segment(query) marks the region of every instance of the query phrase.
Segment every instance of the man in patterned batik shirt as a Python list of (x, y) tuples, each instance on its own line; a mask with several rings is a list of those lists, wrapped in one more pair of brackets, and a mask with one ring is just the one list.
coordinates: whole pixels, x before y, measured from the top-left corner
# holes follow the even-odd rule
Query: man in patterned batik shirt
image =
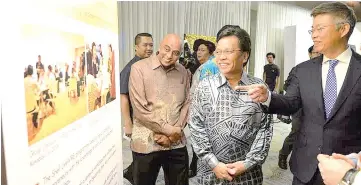
[(262, 165), (266, 158), (268, 153), (273, 132), (272, 127), (272, 122), (268, 121), (259, 104), (253, 102), (246, 91), (237, 91), (233, 89), (238, 85), (247, 85), (263, 83), (262, 80), (250, 76), (242, 69), (247, 62), (251, 51), (251, 43), (249, 34), (238, 26), (226, 25), (217, 33), (217, 48), (215, 52), (216, 61), (220, 71), (217, 75), (207, 77), (200, 82), (193, 95), (190, 110), (189, 125), (192, 143), (195, 152), (199, 157), (197, 173), (196, 179), (198, 184), (219, 185), (261, 185), (263, 181)]

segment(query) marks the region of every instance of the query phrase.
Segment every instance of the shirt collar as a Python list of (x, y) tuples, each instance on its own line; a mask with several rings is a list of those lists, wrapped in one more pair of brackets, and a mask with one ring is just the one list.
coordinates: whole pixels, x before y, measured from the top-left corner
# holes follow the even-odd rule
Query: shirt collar
[[(249, 82), (249, 78), (246, 72), (244, 71), (243, 70), (241, 79), (238, 84), (241, 84), (241, 81), (244, 85), (248, 85), (250, 84)], [(221, 82), (219, 86), (220, 87), (227, 83), (228, 82), (225, 76), (221, 73), (219, 73), (221, 78)]]
[[(150, 57), (152, 62), (152, 69), (154, 70), (162, 66), (161, 65), (161, 64), (157, 56), (155, 54)], [(180, 64), (178, 63), (180, 62), (176, 62), (174, 66), (175, 67), (170, 68), (168, 71), (173, 69), (173, 68), (179, 71), (180, 71), (182, 65)]]
[[(352, 56), (352, 52), (350, 47), (348, 45), (348, 47), (345, 51), (335, 58), (337, 60), (342, 63), (346, 63), (346, 64), (350, 62)], [(324, 64), (329, 60), (333, 60), (329, 58), (327, 58), (324, 54), (323, 56), (323, 60), (322, 64)]]
[(135, 58), (134, 56), (133, 60), (138, 61), (142, 59), (143, 58), (138, 57), (140, 56), (135, 55)]

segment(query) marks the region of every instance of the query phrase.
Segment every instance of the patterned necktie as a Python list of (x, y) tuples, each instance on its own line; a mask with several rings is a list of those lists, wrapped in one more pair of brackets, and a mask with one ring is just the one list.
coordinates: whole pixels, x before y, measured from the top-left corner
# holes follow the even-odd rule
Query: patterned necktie
[(335, 67), (338, 63), (340, 61), (336, 60), (329, 60), (329, 68), (326, 81), (324, 96), (324, 101), (326, 117), (328, 119), (337, 97), (337, 83), (335, 71)]

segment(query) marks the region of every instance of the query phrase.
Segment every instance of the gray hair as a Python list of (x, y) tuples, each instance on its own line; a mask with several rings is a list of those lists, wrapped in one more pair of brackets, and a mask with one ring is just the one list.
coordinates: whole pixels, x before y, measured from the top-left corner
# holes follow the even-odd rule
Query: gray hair
[[(330, 2), (328, 3), (323, 3), (317, 6), (312, 10), (311, 14), (312, 18), (322, 14), (329, 14), (333, 16), (337, 19), (342, 20), (342, 22), (337, 22), (340, 23), (346, 23), (350, 25), (350, 29), (346, 36), (348, 40), (349, 39), (354, 29), (356, 22), (356, 16), (353, 9), (352, 9), (345, 4), (340, 2)], [(338, 30), (340, 28), (339, 25), (336, 25)]]

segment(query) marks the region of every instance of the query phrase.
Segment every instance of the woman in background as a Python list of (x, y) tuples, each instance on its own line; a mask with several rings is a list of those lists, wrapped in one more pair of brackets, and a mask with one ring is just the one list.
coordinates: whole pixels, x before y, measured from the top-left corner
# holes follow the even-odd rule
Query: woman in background
[(108, 64), (109, 68), (108, 66), (109, 73), (111, 74), (111, 79), (110, 94), (110, 98), (107, 98), (107, 102), (109, 102), (115, 99), (116, 98), (116, 94), (115, 79), (115, 61), (113, 49), (111, 44), (109, 44), (108, 47), (109, 55)]
[[(215, 44), (209, 41), (203, 40), (204, 39), (199, 39), (196, 43), (199, 45), (195, 45), (195, 50), (197, 54), (197, 58), (201, 65), (196, 71), (193, 76), (190, 93), (191, 97), (193, 93), (198, 84), (201, 79), (201, 71), (206, 63), (208, 61), (213, 59), (214, 58), (213, 53), (215, 50)], [(193, 177), (196, 175), (197, 169), (197, 163), (198, 159), (196, 155), (193, 150), (193, 155), (192, 160), (190, 165), (189, 176), (189, 177)]]

